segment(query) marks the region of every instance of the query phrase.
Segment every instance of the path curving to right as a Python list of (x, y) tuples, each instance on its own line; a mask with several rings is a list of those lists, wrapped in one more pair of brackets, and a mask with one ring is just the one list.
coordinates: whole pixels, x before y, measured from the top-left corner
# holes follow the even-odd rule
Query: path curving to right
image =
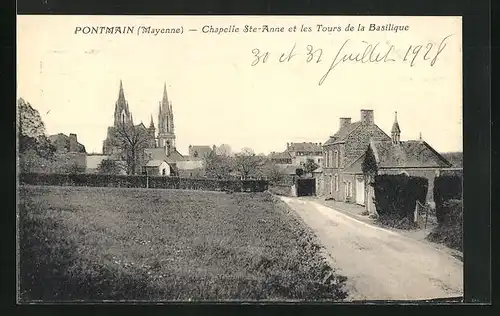
[(349, 300), (417, 300), (463, 296), (463, 263), (446, 252), (424, 242), (406, 237), (396, 232), (378, 227), (358, 220), (333, 209), (308, 199), (281, 197), (279, 198), (292, 208), (315, 233), (333, 260), (333, 264), (339, 273), (347, 277), (350, 295)]

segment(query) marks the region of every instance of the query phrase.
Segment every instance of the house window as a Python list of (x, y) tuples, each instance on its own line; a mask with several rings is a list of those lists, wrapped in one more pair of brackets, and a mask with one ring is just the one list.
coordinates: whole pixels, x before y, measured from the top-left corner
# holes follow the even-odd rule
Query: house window
[(346, 197), (352, 197), (352, 182), (347, 181), (346, 184)]
[(166, 169), (164, 169), (166, 168), (162, 169), (162, 175), (164, 175), (165, 177), (166, 173)]
[(334, 158), (334, 163), (333, 163), (335, 168), (338, 168), (339, 166), (339, 161), (338, 157), (339, 158), (338, 152), (336, 149), (334, 152), (333, 160)]
[(335, 191), (339, 191), (339, 182), (338, 175), (335, 175), (334, 178), (334, 185)]
[(333, 153), (331, 150), (329, 153), (329, 159), (330, 157), (329, 162), (329, 166), (332, 167), (333, 165)]
[(329, 156), (329, 152), (327, 151), (325, 151), (324, 154), (325, 157), (324, 162), (324, 167), (328, 167)]

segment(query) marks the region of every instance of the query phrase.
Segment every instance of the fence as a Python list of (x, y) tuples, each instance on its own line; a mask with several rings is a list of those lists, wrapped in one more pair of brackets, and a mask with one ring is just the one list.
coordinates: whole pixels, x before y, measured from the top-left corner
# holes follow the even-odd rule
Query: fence
[(262, 192), (268, 190), (268, 182), (265, 180), (228, 180), (172, 177), (158, 176), (134, 175), (115, 175), (93, 174), (56, 174), (34, 173), (20, 173), (19, 178), (19, 184), (36, 185), (75, 186), (108, 187), (147, 188), (178, 189), (205, 190), (210, 191), (254, 192)]
[(426, 229), (428, 224), (429, 218), (429, 216), (431, 212), (430, 206), (422, 204), (418, 199), (416, 202), (414, 216), (414, 221), (417, 225), (418, 227)]

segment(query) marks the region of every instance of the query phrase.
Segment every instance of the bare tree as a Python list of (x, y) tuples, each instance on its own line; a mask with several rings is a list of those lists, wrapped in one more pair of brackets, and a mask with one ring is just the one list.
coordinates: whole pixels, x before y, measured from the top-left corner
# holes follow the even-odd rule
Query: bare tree
[(227, 144), (221, 144), (220, 146), (216, 147), (215, 151), (217, 155), (226, 156), (231, 156), (232, 152), (231, 147)]
[(256, 156), (253, 150), (249, 148), (243, 148), (241, 152), (236, 154), (234, 162), (235, 166), (235, 170), (238, 171), (242, 179), (246, 179), (250, 177), (261, 176), (263, 171), (261, 170), (265, 163), (265, 159), (262, 157)]
[(226, 155), (219, 155), (212, 151), (204, 157), (204, 165), (205, 175), (211, 178), (224, 179), (228, 179), (233, 168), (233, 163), (232, 158)]
[(121, 150), (122, 158), (126, 163), (127, 175), (136, 174), (138, 167), (142, 161), (144, 148), (147, 148), (149, 144), (150, 136), (146, 128), (140, 125), (135, 126), (131, 124), (121, 123), (116, 129), (116, 133), (114, 139), (113, 138), (114, 145), (118, 146)]
[(271, 182), (273, 183), (277, 183), (281, 181), (283, 179), (283, 175), (280, 168), (274, 163), (268, 160), (267, 160), (262, 169), (263, 169), (263, 173), (266, 178)]

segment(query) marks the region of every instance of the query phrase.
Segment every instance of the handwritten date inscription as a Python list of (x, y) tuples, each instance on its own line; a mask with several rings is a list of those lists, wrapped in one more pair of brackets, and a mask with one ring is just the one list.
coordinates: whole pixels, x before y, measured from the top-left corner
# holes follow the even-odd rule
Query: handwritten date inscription
[(324, 74), (319, 80), (318, 85), (322, 85), (330, 73), (330, 72), (343, 63), (394, 63), (399, 62), (413, 67), (420, 63), (425, 63), (433, 67), (438, 60), (438, 58), (446, 47), (447, 42), (452, 35), (448, 35), (439, 42), (435, 43), (429, 42), (425, 44), (410, 45), (401, 51), (397, 50), (395, 45), (388, 45), (381, 47), (380, 43), (370, 43), (362, 40), (362, 49), (350, 49), (351, 40), (346, 40), (336, 52), (333, 59), (326, 59), (323, 48), (316, 47), (308, 44), (302, 52), (298, 49), (296, 44), (293, 44), (292, 48), (286, 52), (277, 55), (276, 57), (268, 51), (263, 51), (257, 47), (252, 50), (253, 58), (251, 66), (256, 66), (261, 64), (265, 64), (273, 60), (279, 63), (287, 63), (299, 59), (306, 63), (321, 63), (324, 61), (329, 61), (329, 66)]

